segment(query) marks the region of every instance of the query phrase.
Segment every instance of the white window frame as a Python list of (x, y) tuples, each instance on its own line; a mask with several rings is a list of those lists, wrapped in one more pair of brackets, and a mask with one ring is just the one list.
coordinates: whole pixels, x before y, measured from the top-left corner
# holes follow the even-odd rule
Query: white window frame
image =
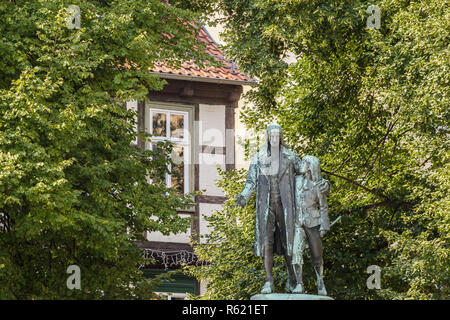
[[(184, 178), (184, 192), (185, 194), (190, 192), (190, 164), (192, 141), (190, 132), (191, 126), (191, 119), (188, 111), (178, 110), (179, 106), (167, 105), (174, 108), (164, 108), (163, 106), (150, 104), (148, 106), (149, 133), (153, 134), (153, 113), (161, 113), (166, 114), (166, 137), (151, 136), (151, 143), (162, 141), (171, 141), (174, 145), (174, 147), (183, 147)], [(183, 139), (170, 137), (170, 118), (172, 114), (175, 115), (183, 115), (184, 117)], [(171, 175), (166, 173), (166, 185), (168, 188), (172, 188), (171, 181)], [(171, 165), (169, 165), (169, 169), (171, 172)]]

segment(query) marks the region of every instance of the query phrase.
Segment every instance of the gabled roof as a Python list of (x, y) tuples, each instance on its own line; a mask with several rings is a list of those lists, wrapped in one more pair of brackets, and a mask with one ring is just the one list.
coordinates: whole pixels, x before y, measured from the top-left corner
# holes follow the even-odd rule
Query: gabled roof
[(205, 28), (201, 27), (199, 30), (198, 40), (206, 44), (206, 52), (215, 57), (215, 60), (223, 63), (223, 67), (218, 67), (208, 66), (201, 70), (198, 66), (191, 62), (183, 62), (181, 67), (177, 67), (169, 66), (161, 62), (156, 63), (154, 68), (149, 71), (159, 74), (162, 78), (209, 82), (213, 82), (245, 85), (246, 84), (251, 85), (256, 84), (256, 80), (252, 79), (247, 75), (239, 71), (237, 64), (232, 61), (225, 58), (217, 43), (213, 39)]

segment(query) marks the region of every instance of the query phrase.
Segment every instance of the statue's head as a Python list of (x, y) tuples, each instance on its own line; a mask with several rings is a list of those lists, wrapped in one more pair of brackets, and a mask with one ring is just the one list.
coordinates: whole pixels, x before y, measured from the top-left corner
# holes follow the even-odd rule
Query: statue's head
[(301, 171), (310, 176), (311, 180), (316, 182), (321, 180), (322, 178), (320, 167), (320, 163), (318, 158), (314, 156), (308, 155), (307, 155), (302, 158), (302, 167)]
[(275, 147), (279, 146), (281, 133), (281, 126), (280, 129), (276, 127), (272, 127), (269, 131), (268, 129), (268, 138), (270, 142), (271, 146)]
[(276, 123), (272, 123), (267, 127), (266, 132), (267, 136), (268, 146), (279, 147), (279, 145), (284, 145), (282, 138), (282, 130), (281, 126)]

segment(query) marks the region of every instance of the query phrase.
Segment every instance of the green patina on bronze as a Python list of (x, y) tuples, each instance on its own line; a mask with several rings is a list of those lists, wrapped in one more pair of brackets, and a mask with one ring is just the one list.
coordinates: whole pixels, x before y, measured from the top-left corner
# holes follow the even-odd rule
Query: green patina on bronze
[(287, 267), (288, 279), (286, 286), (286, 292), (303, 293), (302, 275), (303, 251), (307, 238), (314, 260), (313, 262), (317, 277), (319, 294), (326, 295), (322, 277), (323, 273), (322, 244), (320, 239), (329, 228), (328, 209), (325, 196), (329, 191), (329, 182), (321, 177), (318, 158), (307, 156), (302, 160), (284, 144), (282, 137), (282, 128), (276, 124), (270, 124), (266, 131), (266, 142), (256, 155), (252, 159), (243, 191), (236, 198), (236, 205), (245, 206), (256, 189), (255, 236), (254, 249), (256, 256), (262, 257), (266, 273), (266, 280), (261, 293), (268, 294), (273, 292), (272, 268), (274, 255), (284, 255)]

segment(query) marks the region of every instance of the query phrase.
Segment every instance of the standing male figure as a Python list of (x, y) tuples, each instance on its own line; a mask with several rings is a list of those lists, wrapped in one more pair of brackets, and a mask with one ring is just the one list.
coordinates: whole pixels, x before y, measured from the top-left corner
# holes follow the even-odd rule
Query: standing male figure
[(313, 156), (308, 155), (302, 158), (302, 170), (304, 176), (296, 176), (296, 213), (294, 233), (293, 258), (292, 262), (298, 284), (292, 293), (303, 293), (302, 266), (303, 268), (303, 253), (307, 240), (309, 245), (312, 261), (317, 278), (318, 294), (326, 296), (327, 294), (323, 279), (323, 252), (321, 239), (330, 228), (328, 213), (328, 206), (326, 198), (326, 193), (320, 191), (319, 187), (323, 178), (322, 178), (319, 159)]
[[(256, 155), (252, 158), (244, 189), (236, 198), (236, 204), (242, 207), (246, 205), (252, 193), (256, 189), (255, 241), (254, 246), (255, 254), (262, 257), (266, 275), (266, 281), (260, 293), (266, 294), (274, 292), (274, 284), (272, 272), (274, 255), (284, 255), (288, 273), (288, 280), (286, 284), (286, 292), (292, 292), (296, 285), (296, 281), (292, 263), (295, 215), (295, 174), (301, 174), (302, 162), (299, 157), (284, 144), (282, 137), (282, 128), (277, 124), (272, 124), (267, 127), (266, 134), (266, 142)], [(325, 179), (321, 187), (325, 191), (329, 186)]]

